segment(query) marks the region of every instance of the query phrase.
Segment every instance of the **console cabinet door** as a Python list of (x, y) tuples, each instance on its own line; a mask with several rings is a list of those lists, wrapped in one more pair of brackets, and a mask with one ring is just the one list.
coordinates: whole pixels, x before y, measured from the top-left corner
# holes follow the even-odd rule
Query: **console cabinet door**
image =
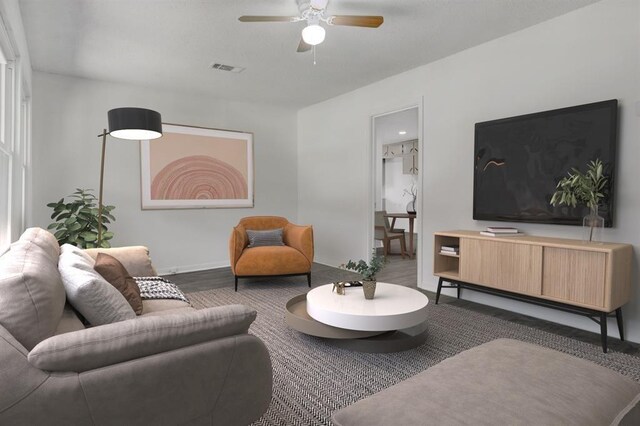
[(591, 307), (603, 308), (605, 303), (606, 253), (551, 247), (544, 247), (543, 295), (548, 297)]
[(528, 295), (541, 295), (542, 289), (542, 247), (537, 245), (521, 244), (490, 240), (466, 238), (461, 238), (460, 245), (460, 280), (468, 282)]

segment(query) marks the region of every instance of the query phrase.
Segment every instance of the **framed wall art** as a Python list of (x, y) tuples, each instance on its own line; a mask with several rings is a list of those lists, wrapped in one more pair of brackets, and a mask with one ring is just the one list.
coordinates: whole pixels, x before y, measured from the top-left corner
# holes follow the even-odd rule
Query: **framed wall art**
[(253, 133), (195, 127), (163, 123), (163, 136), (158, 139), (141, 142), (141, 165), (142, 209), (237, 208), (254, 207)]

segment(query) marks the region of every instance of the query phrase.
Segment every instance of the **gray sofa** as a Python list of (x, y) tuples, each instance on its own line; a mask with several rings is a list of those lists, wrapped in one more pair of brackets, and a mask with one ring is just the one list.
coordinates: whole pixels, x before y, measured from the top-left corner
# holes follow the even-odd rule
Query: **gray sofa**
[(556, 425), (596, 426), (613, 425), (640, 425), (640, 384), (611, 370), (588, 361), (539, 346), (509, 339), (498, 339), (453, 356), (409, 379), (333, 413), (332, 418), (336, 426), (419, 425)]
[[(258, 419), (268, 407), (272, 393), (272, 369), (269, 354), (263, 342), (247, 332), (257, 313), (246, 306), (236, 305), (194, 310), (186, 302), (167, 300), (144, 301), (143, 314), (133, 319), (86, 328), (65, 302), (65, 291), (56, 265), (60, 250), (54, 237), (43, 229), (31, 228), (0, 259), (0, 425), (73, 425), (78, 424), (151, 425), (203, 424), (243, 425)], [(156, 275), (145, 247), (130, 247), (104, 250), (122, 262), (133, 276)], [(98, 252), (88, 251), (94, 257)]]

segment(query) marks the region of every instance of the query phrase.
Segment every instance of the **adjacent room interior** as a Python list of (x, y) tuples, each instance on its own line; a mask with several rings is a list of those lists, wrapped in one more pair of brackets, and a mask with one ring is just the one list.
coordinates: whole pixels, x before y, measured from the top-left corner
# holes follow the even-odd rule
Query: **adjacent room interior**
[(640, 302), (638, 287), (640, 255), (640, 167), (640, 0), (464, 0), (453, 2), (418, 0), (351, 2), (339, 0), (217, 1), (0, 0), (0, 377), (0, 424), (210, 424), (237, 425), (640, 424)]

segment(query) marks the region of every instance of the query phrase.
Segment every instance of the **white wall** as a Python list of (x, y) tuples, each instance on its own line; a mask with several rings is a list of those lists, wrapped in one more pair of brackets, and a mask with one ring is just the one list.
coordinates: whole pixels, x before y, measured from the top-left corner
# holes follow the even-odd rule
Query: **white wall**
[[(406, 212), (406, 207), (409, 202), (412, 201), (412, 197), (406, 194), (405, 190), (410, 191), (412, 184), (416, 185), (417, 175), (407, 174), (403, 173), (403, 157), (398, 157), (390, 159), (386, 159), (384, 163), (384, 208), (389, 212)], [(409, 230), (408, 219), (397, 219), (395, 227)]]
[(114, 246), (141, 244), (149, 246), (154, 262), (160, 271), (186, 271), (228, 265), (228, 239), (231, 229), (241, 217), (252, 215), (282, 215), (294, 221), (297, 216), (296, 115), (294, 110), (274, 106), (225, 101), (195, 94), (177, 93), (36, 72), (33, 78), (33, 225), (45, 227), (50, 223), (50, 210), (45, 205), (73, 192), (77, 187), (97, 189), (99, 181), (100, 140), (97, 136), (107, 124), (107, 111), (112, 108), (127, 106), (146, 107), (160, 112), (164, 122), (254, 132), (255, 208), (229, 209), (171, 210), (142, 211), (140, 197), (140, 163), (139, 142), (107, 138), (104, 197), (105, 203), (115, 205), (116, 222), (110, 229), (115, 231)]
[[(640, 192), (636, 184), (640, 179), (640, 169), (637, 165), (640, 154), (640, 119), (637, 104), (640, 99), (640, 2), (636, 0), (605, 0), (565, 15), (304, 109), (298, 112), (299, 219), (315, 226), (318, 261), (336, 266), (348, 259), (366, 256), (368, 232), (373, 195), (371, 189), (371, 116), (416, 103), (415, 99), (424, 96), (422, 161), (423, 175), (421, 203), (422, 227), (419, 232), (427, 241), (435, 231), (453, 229), (482, 229), (490, 223), (472, 221), (472, 176), (474, 123), (482, 121), (614, 98), (620, 101), (620, 127), (618, 151), (615, 228), (606, 230), (605, 240), (633, 243), (635, 251), (634, 274), (635, 298), (623, 310), (629, 339), (640, 343), (640, 310), (637, 268), (640, 257)], [(468, 291), (463, 293), (466, 298), (594, 331), (599, 327), (585, 318)], [(525, 232), (535, 235), (580, 238), (580, 227), (517, 224)], [(427, 242), (423, 247), (422, 288), (435, 290), (436, 282), (432, 274), (433, 247)], [(616, 330), (613, 321), (609, 330)]]

